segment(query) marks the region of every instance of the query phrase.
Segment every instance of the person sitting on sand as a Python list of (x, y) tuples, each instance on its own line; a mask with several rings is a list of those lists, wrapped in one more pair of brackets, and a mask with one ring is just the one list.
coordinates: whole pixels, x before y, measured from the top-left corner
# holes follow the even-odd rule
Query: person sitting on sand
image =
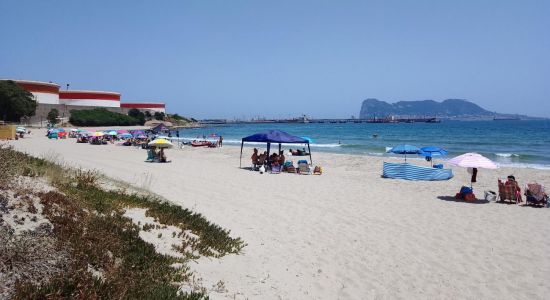
[(149, 150), (151, 151), (153, 159), (153, 161), (159, 161), (159, 157), (155, 146), (150, 146)]
[(279, 157), (275, 151), (270, 157), (270, 162), (272, 166), (278, 166), (279, 164)]
[(267, 158), (267, 151), (263, 151), (265, 152), (261, 154), (258, 159), (258, 165), (264, 165)]
[(284, 165), (285, 161), (284, 151), (281, 150), (279, 153), (279, 163), (280, 165)]
[(164, 152), (164, 148), (161, 148), (160, 151), (159, 155), (160, 157), (160, 162), (163, 163), (167, 162), (167, 160), (166, 156)]
[(509, 188), (514, 191), (515, 191), (515, 195), (517, 198), (518, 202), (522, 202), (521, 189), (518, 182), (516, 181), (515, 176), (511, 175), (510, 174), (507, 178), (507, 181), (505, 182), (505, 186)]
[(251, 157), (252, 163), (254, 167), (255, 168), (259, 163), (258, 149), (256, 148), (254, 148), (253, 151), (253, 153)]

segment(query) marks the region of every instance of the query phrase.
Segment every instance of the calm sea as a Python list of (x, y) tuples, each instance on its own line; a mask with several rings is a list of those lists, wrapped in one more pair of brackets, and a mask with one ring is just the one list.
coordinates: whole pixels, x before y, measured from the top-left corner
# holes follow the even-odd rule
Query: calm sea
[[(317, 151), (382, 156), (391, 156), (385, 152), (390, 147), (400, 144), (411, 144), (419, 147), (428, 146), (437, 146), (442, 147), (449, 151), (447, 159), (468, 152), (477, 152), (486, 156), (504, 166), (527, 167), (550, 169), (550, 121), (444, 121), (436, 124), (420, 123), (376, 124), (267, 124), (228, 125), (191, 129), (181, 129), (180, 137), (192, 139), (213, 134), (222, 135), (226, 144), (240, 145), (241, 138), (262, 131), (272, 129), (279, 129), (294, 135), (312, 138), (312, 152)], [(293, 148), (293, 144), (284, 148)]]

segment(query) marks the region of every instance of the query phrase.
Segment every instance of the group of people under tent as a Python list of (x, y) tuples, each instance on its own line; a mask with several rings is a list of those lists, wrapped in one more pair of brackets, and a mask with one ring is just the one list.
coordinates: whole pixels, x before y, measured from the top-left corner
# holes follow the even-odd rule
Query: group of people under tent
[(262, 166), (282, 166), (285, 162), (285, 158), (284, 153), (283, 151), (279, 151), (279, 153), (275, 152), (268, 156), (268, 152), (264, 151), (263, 153), (259, 154), (259, 150), (257, 148), (253, 148), (253, 153), (251, 157), (252, 163), (255, 169), (256, 168)]

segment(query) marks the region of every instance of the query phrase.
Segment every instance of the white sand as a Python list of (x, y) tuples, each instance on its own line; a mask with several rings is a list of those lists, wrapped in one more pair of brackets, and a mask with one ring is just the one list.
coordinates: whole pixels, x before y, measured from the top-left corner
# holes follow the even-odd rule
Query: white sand
[[(463, 298), (468, 299), (547, 299), (550, 294), (550, 209), (493, 203), (477, 204), (442, 200), (437, 196), (452, 197), (469, 179), (465, 169), (455, 168), (456, 177), (446, 182), (413, 182), (380, 178), (383, 158), (314, 153), (314, 162), (323, 165), (325, 173), (321, 176), (264, 175), (238, 168), (238, 149), (234, 147), (219, 149), (174, 149), (166, 151), (172, 164), (145, 164), (145, 150), (112, 145), (99, 146), (76, 144), (75, 140), (48, 140), (38, 131), (30, 137), (9, 143), (34, 155), (57, 154), (67, 163), (96, 169), (111, 177), (150, 189), (173, 202), (202, 213), (210, 220), (232, 231), (232, 235), (243, 238), (248, 245), (241, 255), (231, 255), (221, 259), (202, 258), (192, 267), (202, 279), (205, 287), (209, 288), (222, 280), (227, 292), (211, 292), (211, 298), (290, 299), (380, 299), (406, 298), (437, 299)], [(522, 185), (529, 181), (538, 181), (550, 187), (550, 172), (530, 169), (501, 169), (493, 171), (480, 170), (475, 190), (479, 198), (486, 189), (497, 190), (496, 179), (513, 173)]]

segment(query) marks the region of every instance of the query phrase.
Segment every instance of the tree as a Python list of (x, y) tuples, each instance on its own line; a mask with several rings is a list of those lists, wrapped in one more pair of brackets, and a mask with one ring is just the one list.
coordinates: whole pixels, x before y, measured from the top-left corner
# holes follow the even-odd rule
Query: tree
[(22, 88), (13, 81), (9, 80), (0, 81), (0, 118), (6, 121), (15, 122), (19, 122), (21, 118), (25, 116), (29, 117), (35, 115), (37, 104), (36, 100), (33, 99), (33, 95), (29, 92)]
[(53, 107), (47, 115), (47, 118), (50, 124), (55, 125), (57, 123), (57, 119), (59, 116), (59, 111), (56, 109), (54, 108)]
[(145, 114), (146, 120), (151, 120), (152, 118), (151, 112), (147, 110), (146, 109)]
[(154, 117), (156, 120), (160, 120), (163, 121), (165, 117), (165, 114), (162, 112), (156, 112), (154, 113)]
[(133, 118), (137, 120), (138, 120), (138, 124), (142, 125), (145, 124), (145, 114), (138, 109), (133, 108), (128, 111), (128, 115)]

